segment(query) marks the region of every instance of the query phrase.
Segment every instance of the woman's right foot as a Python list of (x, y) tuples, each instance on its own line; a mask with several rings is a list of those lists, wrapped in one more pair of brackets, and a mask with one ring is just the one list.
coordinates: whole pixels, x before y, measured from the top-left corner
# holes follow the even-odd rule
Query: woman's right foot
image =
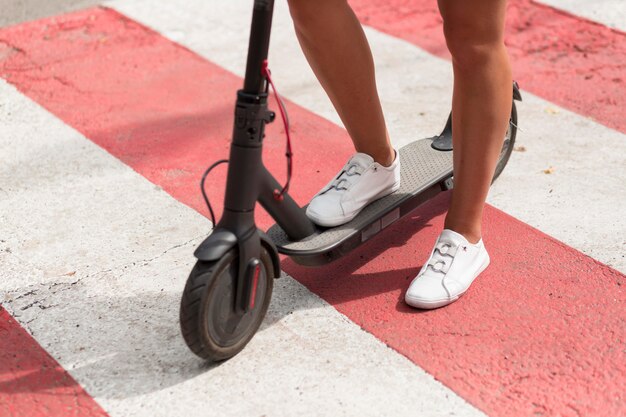
[(437, 241), (428, 259), (417, 276), (410, 285), (405, 295), (405, 302), (412, 307), (423, 309), (433, 309), (447, 305), (455, 301), (466, 292), (471, 284), (485, 268), (489, 265), (490, 259), (481, 238), (476, 244), (470, 243), (463, 235), (448, 229), (444, 229)]
[(363, 153), (354, 154), (339, 173), (319, 192), (313, 198), (305, 211), (309, 219), (320, 226), (329, 227), (339, 226), (352, 220), (365, 206), (374, 201), (398, 190), (400, 185), (400, 161), (399, 154), (395, 150), (395, 158), (391, 165), (386, 167), (376, 162), (370, 155)]

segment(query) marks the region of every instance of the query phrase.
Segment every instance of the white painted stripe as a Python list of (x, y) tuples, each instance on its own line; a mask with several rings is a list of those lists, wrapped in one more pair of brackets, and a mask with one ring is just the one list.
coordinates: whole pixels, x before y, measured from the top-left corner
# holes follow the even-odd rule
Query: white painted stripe
[[(538, 97), (524, 92), (524, 101), (517, 106), (520, 114), (518, 141), (527, 151), (514, 153), (508, 167), (492, 189), (489, 199), (491, 204), (575, 248), (621, 271), (626, 273), (626, 217), (617, 214), (626, 200), (626, 135), (558, 107)], [(392, 139), (400, 147), (415, 138), (433, 136), (441, 130), (450, 108), (452, 76), (450, 64), (408, 43), (366, 27), (377, 65), (378, 83)], [(124, 13), (197, 52), (211, 61), (243, 77), (251, 13), (251, 2), (208, 0), (172, 1), (156, 4), (148, 0), (121, 0), (108, 3)], [(285, 1), (277, 1), (270, 51), (271, 67), (282, 94), (306, 108), (338, 124), (339, 120), (304, 59), (295, 37)], [(298, 141), (307, 139), (295, 136), (294, 149), (298, 153)], [(555, 169), (550, 175), (542, 171), (551, 167)]]
[(178, 305), (184, 282), (194, 261), (192, 251), (210, 225), (206, 219), (172, 197), (0, 80), (0, 160), (0, 219), (1, 251), (0, 290), (4, 306), (36, 339), (113, 416), (320, 416), (358, 415), (363, 416), (481, 416), (479, 412), (411, 362), (364, 331), (287, 275), (276, 282), (274, 297), (263, 328), (241, 354), (220, 366), (207, 367), (185, 348), (178, 327)]
[(592, 1), (586, 0), (541, 0), (540, 2), (568, 12), (574, 15), (579, 16), (622, 31), (626, 31), (626, 2), (623, 0), (596, 0)]

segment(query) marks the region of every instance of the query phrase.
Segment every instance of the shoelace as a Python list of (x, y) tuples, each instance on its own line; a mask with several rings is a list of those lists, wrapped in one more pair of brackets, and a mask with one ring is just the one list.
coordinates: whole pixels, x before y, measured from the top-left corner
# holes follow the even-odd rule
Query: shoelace
[(436, 272), (440, 273), (447, 274), (453, 259), (458, 249), (458, 246), (454, 246), (450, 243), (444, 242), (439, 242), (435, 247), (433, 255), (427, 267)]
[[(359, 166), (357, 164), (348, 162), (344, 168), (327, 189), (319, 194), (323, 194), (329, 191), (334, 188), (338, 191), (343, 191), (347, 190), (352, 183), (350, 180), (352, 176), (359, 176), (363, 173), (359, 170)], [(348, 178), (343, 177), (345, 173)], [(343, 185), (347, 184), (348, 186)]]
[(438, 273), (443, 273), (442, 285), (450, 297), (451, 293), (446, 283), (447, 274), (457, 252), (462, 245), (456, 245), (446, 242), (438, 242), (435, 247), (433, 255), (426, 268)]

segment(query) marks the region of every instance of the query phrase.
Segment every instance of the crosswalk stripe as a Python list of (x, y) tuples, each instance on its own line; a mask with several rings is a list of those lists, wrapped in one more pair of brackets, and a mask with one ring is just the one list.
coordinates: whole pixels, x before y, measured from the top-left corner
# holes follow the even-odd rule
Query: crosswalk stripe
[[(160, 53), (159, 58), (149, 55), (154, 60), (145, 62), (152, 62), (159, 65), (159, 70), (164, 69), (166, 76), (160, 79), (160, 74), (145, 82), (143, 91), (154, 91), (149, 88), (151, 82), (162, 83), (161, 85), (172, 85), (166, 91), (167, 99), (171, 100), (167, 104), (160, 106), (163, 99), (157, 92), (155, 96), (143, 97), (123, 110), (127, 112), (125, 116), (115, 112), (115, 98), (106, 97), (100, 92), (89, 89), (90, 76), (95, 73), (101, 77), (97, 80), (105, 86), (107, 82), (118, 83), (119, 90), (112, 89), (121, 95), (125, 81), (128, 87), (137, 87), (137, 79), (123, 80), (115, 72), (119, 65), (129, 65), (132, 69), (133, 59), (139, 60), (140, 57), (130, 57), (126, 54), (116, 54), (115, 46), (116, 40), (114, 34), (105, 33), (104, 37), (95, 38), (88, 42), (88, 46), (94, 46), (93, 42), (105, 44), (112, 42), (114, 46), (108, 48), (103, 46), (101, 51), (105, 53), (107, 67), (100, 72), (94, 72), (94, 66), (102, 63), (85, 61), (87, 57), (76, 54), (69, 55), (79, 57), (65, 67), (55, 67), (54, 61), (49, 65), (55, 69), (54, 80), (46, 78), (50, 69), (46, 64), (46, 58), (39, 62), (40, 68), (34, 70), (36, 77), (31, 74), (21, 75), (15, 72), (11, 73), (10, 81), (18, 85), (21, 89), (68, 122), (83, 131), (87, 131), (89, 137), (106, 148), (143, 174), (155, 182), (164, 186), (169, 192), (178, 193), (177, 198), (188, 203), (192, 201), (192, 193), (181, 188), (176, 191), (177, 182), (176, 175), (166, 175), (172, 171), (186, 176), (189, 171), (185, 172), (189, 167), (193, 168), (197, 165), (196, 161), (185, 160), (185, 158), (194, 158), (193, 152), (187, 154), (178, 148), (170, 147), (172, 138), (184, 138), (191, 137), (192, 146), (204, 138), (198, 131), (203, 127), (194, 123), (197, 119), (185, 117), (196, 114), (198, 108), (202, 108), (208, 104), (200, 101), (197, 108), (192, 107), (189, 103), (197, 103), (201, 95), (192, 89), (202, 87), (203, 91), (207, 91), (209, 87), (216, 92), (221, 91), (225, 92), (232, 91), (232, 87), (237, 84), (237, 79), (215, 67), (203, 61), (195, 61), (192, 55), (187, 55), (179, 50), (171, 51), (165, 51), (174, 55), (161, 54), (165, 52), (156, 47), (154, 51)], [(576, 271), (582, 268), (590, 276), (597, 274), (609, 276), (613, 285), (619, 285), (623, 277), (607, 268), (597, 264), (575, 252), (563, 247), (541, 235), (514, 221), (493, 209), (490, 213), (491, 218), (489, 223), (509, 228), (515, 231), (514, 237), (529, 233), (533, 238), (532, 243), (540, 242), (539, 252), (547, 250), (561, 254), (569, 260), (569, 265), (563, 265), (564, 270), (559, 269), (551, 272), (568, 276), (568, 271)], [(374, 303), (366, 297), (362, 303), (358, 300), (353, 300), (354, 316), (347, 315), (360, 324), (364, 320), (363, 327), (384, 340), (386, 336), (380, 330), (380, 323), (385, 323), (385, 331), (389, 331), (396, 335), (407, 336), (395, 326), (404, 323), (414, 332), (420, 320), (416, 321), (414, 314), (402, 322), (394, 312), (388, 313), (389, 300), (397, 297), (396, 289), (384, 288), (385, 292)], [(345, 133), (306, 112), (302, 109), (296, 108), (295, 113), (297, 118), (302, 121), (300, 128), (303, 136), (316, 138), (314, 129), (324, 125), (324, 132), (327, 136), (325, 140), (333, 144), (333, 151), (340, 148), (340, 152), (347, 152)], [(341, 265), (335, 265), (339, 270), (331, 273), (337, 280), (339, 288), (330, 286), (327, 280), (319, 280), (320, 276), (325, 275), (325, 271), (308, 271), (314, 275), (309, 275), (305, 272), (298, 272), (296, 278), (304, 280), (308, 286), (318, 284), (329, 288), (327, 297), (333, 299), (333, 295), (340, 294), (345, 290), (353, 290), (353, 286), (341, 286), (342, 282), (354, 281), (350, 274), (344, 276), (346, 269), (342, 270)], [(488, 409), (496, 415), (510, 410), (501, 407), (498, 399), (488, 398), (487, 394), (479, 390), (478, 394), (474, 391), (467, 394), (470, 400), (484, 409)], [(185, 68), (187, 77), (192, 77), (196, 74), (192, 71), (197, 64), (199, 74), (201, 73), (200, 69), (204, 69), (207, 74), (211, 74), (208, 85), (205, 81), (191, 82), (179, 80), (176, 76), (168, 77), (167, 72), (170, 62), (174, 69)], [(364, 270), (373, 270), (378, 278), (391, 267), (388, 261), (388, 252), (384, 252), (378, 259), (379, 263), (371, 262), (363, 266)], [(442, 200), (415, 214), (425, 218), (433, 217), (432, 224), (437, 228), (441, 219), (435, 214), (442, 210), (444, 201)], [(418, 241), (415, 246), (410, 243), (411, 251), (407, 250), (405, 245), (399, 250), (394, 267), (401, 266), (403, 262), (414, 261), (411, 250), (423, 250)], [(419, 351), (423, 347), (418, 347), (411, 351), (412, 347), (404, 346), (396, 340), (389, 344), (415, 361), (416, 355), (428, 355), (428, 351)], [(133, 120), (137, 117), (145, 117), (146, 110), (151, 111), (151, 117), (174, 116), (169, 123), (165, 123), (157, 129), (153, 124), (153, 120)], [(467, 375), (467, 368), (463, 368), (456, 380), (448, 384), (458, 391), (463, 391), (463, 384), (476, 375)], [(222, 147), (229, 136), (222, 131), (227, 128), (229, 123), (225, 121), (223, 129), (216, 129), (217, 133), (211, 135), (213, 148), (218, 145)], [(124, 23), (130, 27), (138, 42), (144, 41), (147, 37), (152, 40), (156, 39), (137, 28), (131, 23)], [(468, 303), (465, 308), (470, 308), (470, 313), (481, 305), (488, 304), (489, 300), (484, 299), (487, 294), (486, 288), (479, 294), (477, 304)], [(230, 106), (216, 107), (216, 118), (211, 120), (229, 119)], [(358, 286), (362, 291), (361, 295), (366, 295), (380, 285), (380, 279), (375, 282), (366, 283)], [(15, 44), (23, 51), (28, 51), (29, 59), (37, 60), (37, 56), (31, 56), (31, 50), (25, 44), (31, 41), (28, 36), (24, 39), (20, 38), (20, 43)], [(418, 238), (426, 245), (434, 238), (421, 230), (415, 237), (411, 238), (412, 243)], [(558, 401), (570, 399), (569, 394), (561, 392), (556, 400), (549, 400), (547, 406), (555, 407), (559, 405)], [(491, 317), (496, 317), (495, 314), (512, 313), (506, 310), (506, 306), (499, 306), (500, 310), (482, 309)], [(69, 38), (64, 38), (64, 28), (60, 33), (61, 50), (66, 52), (71, 51), (74, 46), (63, 43)], [(92, 110), (85, 106), (80, 106), (87, 97), (81, 97), (86, 91), (89, 96), (89, 100), (97, 103), (96, 109)], [(450, 372), (447, 368), (450, 364), (445, 358), (436, 365), (443, 367), (432, 372), (437, 376), (437, 372)], [(540, 297), (530, 297), (541, 295), (544, 288), (540, 286), (526, 295), (536, 302)], [(76, 115), (67, 106), (68, 102), (86, 109), (80, 115)], [(594, 299), (605, 297), (604, 291), (611, 290), (611, 288), (599, 288), (596, 293), (590, 292)], [(74, 24), (79, 24), (81, 20), (74, 15), (69, 18), (68, 32), (71, 32)], [(170, 113), (177, 101), (183, 106), (182, 119), (180, 114)], [(453, 331), (451, 340), (446, 340), (443, 346), (451, 346), (459, 335)], [(315, 190), (320, 185), (315, 183), (318, 178), (302, 185)], [(574, 288), (574, 293), (564, 293), (574, 295), (579, 291), (588, 291), (589, 289), (583, 285)], [(525, 386), (527, 390), (523, 394), (532, 396), (540, 394), (531, 388)], [(607, 308), (618, 308), (623, 299), (618, 298)], [(346, 300), (335, 300), (335, 306), (341, 311)], [(368, 317), (363, 317), (364, 310), (379, 316), (373, 320)], [(562, 316), (558, 315), (548, 317), (547, 323), (560, 320)], [(520, 337), (522, 328), (514, 326), (513, 336)], [(182, 125), (188, 129), (182, 134), (176, 133), (175, 129)], [(502, 233), (499, 242), (504, 243), (511, 234)], [(282, 166), (282, 161), (278, 160), (268, 163), (273, 167)], [(570, 336), (569, 331), (576, 332), (579, 327), (568, 329), (558, 328)], [(341, 155), (334, 156), (330, 155), (327, 160), (331, 161), (341, 159)], [(531, 268), (521, 259), (522, 264), (535, 274), (540, 272)], [(501, 280), (497, 280), (496, 285), (506, 290), (507, 288)], [(599, 386), (605, 387), (608, 382), (602, 379), (594, 382), (599, 382)], [(134, 146), (123, 146), (122, 140), (131, 141)], [(97, 116), (104, 114), (104, 119), (99, 120), (94, 127), (94, 122)], [(442, 350), (435, 349), (429, 352), (434, 355), (439, 355)], [(582, 406), (592, 409), (598, 404), (582, 404)], [(214, 184), (214, 190), (221, 188), (221, 180)], [(496, 332), (493, 338), (508, 336), (505, 334)], [(500, 265), (501, 270), (505, 271), (512, 265)], [(612, 388), (609, 383), (607, 395), (613, 395)], [(78, 51), (83, 52), (89, 48), (83, 49), (83, 45), (78, 45)], [(322, 167), (327, 171), (334, 171), (334, 167)], [(415, 264), (406, 265), (407, 269), (416, 268)], [(142, 76), (141, 70), (137, 70), (134, 76)], [(20, 65), (24, 63), (18, 60), (11, 63)], [(328, 172), (323, 171), (319, 177), (327, 176)], [(391, 282), (385, 281), (385, 283), (393, 286), (395, 281), (391, 280)], [(312, 276), (318, 278), (311, 284), (310, 280)], [(440, 314), (439, 319), (434, 319), (435, 324), (443, 318)], [(205, 154), (213, 156), (210, 148)], [(101, 111), (109, 106), (106, 115)], [(505, 259), (507, 253), (502, 253), (500, 258)], [(479, 382), (485, 383), (486, 379), (478, 378)], [(522, 396), (519, 400), (524, 402), (527, 398)], [(600, 335), (599, 339), (604, 340), (606, 335)], [(619, 357), (613, 357), (608, 360), (619, 360)], [(484, 278), (494, 281), (494, 276)], [(597, 312), (592, 308), (593, 318)], [(324, 293), (323, 288), (318, 288), (320, 293)], [(615, 316), (619, 319), (619, 308)], [(164, 154), (166, 150), (170, 151), (168, 156)], [(538, 354), (531, 348), (530, 353)], [(32, 50), (32, 55), (36, 55), (36, 50)], [(516, 342), (524, 342), (513, 337)], [(455, 367), (460, 367), (462, 363), (457, 363)], [(477, 358), (464, 358), (472, 361)], [(611, 407), (613, 403), (609, 402), (607, 407)], [(101, 91), (110, 91), (103, 87)], [(92, 22), (86, 25), (91, 28)], [(531, 354), (530, 358), (538, 359)], [(317, 140), (321, 140), (318, 132)], [(123, 149), (131, 149), (128, 153)], [(197, 192), (193, 190), (193, 198)], [(479, 352), (480, 356), (487, 352)], [(219, 94), (217, 99), (223, 99)], [(69, 87), (65, 89), (59, 85)], [(409, 225), (409, 229), (416, 225)], [(538, 257), (542, 262), (544, 258)], [(564, 287), (566, 282), (561, 282)], [(124, 132), (129, 136), (123, 136)], [(149, 145), (151, 149), (145, 149)], [(566, 312), (567, 306), (563, 306)], [(596, 333), (590, 336), (598, 336)], [(530, 307), (534, 306), (531, 301)], [(438, 339), (435, 335), (433, 340)], [(574, 360), (579, 357), (575, 355)], [(496, 378), (495, 381), (502, 382)], [(498, 241), (493, 237), (494, 242)], [(103, 34), (98, 32), (98, 36)], [(483, 300), (480, 299), (482, 293)], [(453, 310), (449, 310), (451, 315)], [(405, 315), (405, 311), (400, 314)], [(439, 336), (439, 340), (444, 338)], [(566, 341), (571, 341), (566, 337)], [(27, 31), (23, 34), (28, 35)], [(525, 247), (521, 249), (529, 249)]]
[[(519, 103), (520, 131), (517, 139), (520, 151), (514, 153), (504, 173), (492, 187), (488, 201), (492, 205), (600, 261), (626, 273), (626, 244), (621, 236), (626, 233), (626, 216), (615, 216), (615, 208), (621, 206), (626, 198), (626, 170), (615, 169), (626, 164), (626, 135), (568, 111), (523, 90), (524, 101)], [(366, 31), (377, 63), (377, 78), (392, 141), (401, 147), (416, 138), (431, 136), (439, 132), (450, 109), (452, 75), (449, 63), (436, 58), (407, 42), (366, 27)], [(219, 66), (243, 77), (248, 35), (248, 30), (241, 30), (241, 24), (250, 20), (251, 6), (245, 2), (194, 1), (182, 7), (174, 2), (159, 5), (158, 10), (151, 1), (118, 2), (110, 3), (117, 9), (198, 53)], [(282, 94), (304, 108), (341, 126), (341, 122), (312, 73), (301, 52), (284, 2), (277, 2), (276, 6), (270, 52), (270, 64)], [(302, 143), (317, 140), (318, 130), (309, 135), (294, 134), (294, 146), (297, 160), (301, 161)], [(275, 146), (267, 153), (269, 157), (282, 154), (282, 138), (274, 134), (265, 146)], [(304, 202), (317, 191), (314, 187), (302, 196)], [(345, 152), (345, 142), (336, 144), (336, 152)], [(552, 167), (551, 175), (543, 173)], [(284, 168), (276, 172), (282, 176)]]
[(541, 0), (541, 3), (546, 4), (569, 13), (576, 16), (582, 16), (595, 22), (621, 31), (626, 33), (626, 7), (621, 0), (606, 0), (599, 2), (589, 2), (585, 0)]
[[(524, 89), (556, 104), (626, 133), (626, 119), (624, 115), (626, 83), (624, 79), (623, 64), (626, 60), (626, 34), (554, 9), (531, 0), (519, 0), (508, 3), (506, 44), (513, 64), (513, 74)], [(360, 19), (372, 27), (416, 45), (438, 56), (448, 57), (442, 33), (442, 24), (437, 9), (437, 2), (429, 0), (390, 0), (383, 7), (375, 0), (356, 0), (351, 3)]]
[(69, 374), (26, 332), (4, 308), (0, 305), (0, 416), (22, 416), (37, 417), (42, 416), (93, 417), (103, 417), (107, 415), (99, 406)]
[[(15, 406), (10, 417), (37, 416), (30, 404), (51, 412), (42, 415), (66, 416), (57, 406), (86, 404), (77, 382), (112, 416), (226, 416), (257, 415), (286, 416), (349, 415), (378, 416), (382, 414), (475, 417), (485, 416), (417, 366), (363, 330), (285, 273), (275, 284), (272, 302), (261, 330), (241, 354), (224, 364), (207, 366), (185, 347), (178, 325), (178, 308), (184, 281), (193, 264), (192, 250), (203, 238), (210, 225), (206, 218), (179, 202), (0, 79), (0, 123), (9, 133), (0, 137), (0, 150), (11, 150), (2, 156), (0, 214), (1, 218), (0, 285), (3, 307), (35, 337), (15, 339), (24, 333), (14, 321), (0, 333), (11, 348), (0, 355), (4, 390), (0, 390), (0, 411), (5, 404)], [(58, 362), (54, 375), (62, 376), (63, 368), (72, 376), (59, 378), (63, 385), (48, 384), (43, 392), (41, 381), (52, 364), (42, 347)], [(13, 377), (22, 373), (18, 352), (26, 355), (33, 377), (21, 380)], [(89, 407), (81, 408), (89, 416)]]
[[(0, 290), (5, 308), (32, 332), (43, 348), (112, 416), (303, 415), (413, 416), (419, 415), (479, 417), (483, 414), (411, 362), (363, 330), (287, 275), (276, 281), (272, 304), (262, 329), (241, 354), (227, 363), (209, 367), (193, 356), (183, 344), (178, 325), (178, 305), (184, 281), (193, 264), (192, 251), (210, 228), (207, 219), (179, 202), (6, 83), (0, 79), (0, 123), (9, 133), (0, 137), (3, 164), (0, 170), (3, 262), (0, 272)], [(195, 102), (196, 94), (206, 90), (206, 85), (236, 79), (180, 47), (109, 10), (97, 9), (38, 22), (19, 30), (27, 41), (29, 30), (51, 30), (43, 37), (67, 40), (70, 45), (93, 34), (93, 42), (61, 53), (95, 65), (73, 78), (58, 67), (55, 75), (90, 96), (91, 104), (67, 109), (94, 129), (89, 132), (101, 139), (108, 127), (118, 126), (123, 135), (115, 140), (133, 140), (133, 133), (158, 139), (186, 127), (186, 137), (206, 140), (206, 124), (188, 126), (199, 106), (206, 110), (206, 102)], [(150, 107), (147, 125), (183, 109), (188, 119), (172, 118), (172, 125), (162, 124), (146, 132), (132, 103), (110, 107), (100, 94), (117, 94), (125, 89)], [(166, 98), (144, 95), (143, 81), (160, 79), (163, 74), (173, 74)], [(59, 88), (45, 95), (61, 104), (70, 90), (53, 78), (52, 85)], [(157, 57), (174, 66), (157, 75), (143, 58)], [(219, 120), (229, 98), (219, 95), (210, 99)], [(144, 154), (133, 154), (133, 166), (148, 159), (158, 163), (149, 146)], [(63, 391), (50, 390), (47, 396), (38, 399), (43, 408)], [(96, 52), (91, 48), (110, 43), (128, 51), (125, 55), (108, 48)], [(131, 125), (109, 113), (113, 108), (125, 111)], [(114, 85), (124, 80), (129, 68), (137, 68), (132, 83)], [(167, 143), (172, 155), (177, 154), (176, 140)], [(36, 383), (24, 394), (36, 397)], [(0, 392), (0, 403), (14, 392)], [(92, 61), (91, 53), (100, 53), (101, 61)], [(177, 82), (182, 80), (192, 81), (187, 89)], [(199, 85), (188, 75), (198, 74)], [(97, 116), (86, 109), (95, 105)], [(17, 67), (2, 63), (2, 70)], [(164, 175), (174, 181), (177, 175)]]

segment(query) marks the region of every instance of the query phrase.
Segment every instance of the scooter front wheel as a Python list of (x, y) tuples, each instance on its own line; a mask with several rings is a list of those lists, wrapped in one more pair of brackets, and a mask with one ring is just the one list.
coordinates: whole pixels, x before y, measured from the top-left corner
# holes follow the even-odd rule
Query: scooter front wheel
[(191, 272), (186, 284), (181, 301), (180, 316), (180, 324), (183, 337), (190, 350), (200, 357), (212, 361), (220, 361), (228, 359), (240, 352), (252, 338), (260, 326), (267, 311), (271, 297), (273, 286), (273, 264), (269, 253), (262, 246), (261, 250), (259, 275), (254, 305), (247, 313), (236, 313), (235, 308), (235, 292), (237, 277), (238, 259), (236, 250), (231, 250), (216, 261), (210, 262), (198, 261)]

